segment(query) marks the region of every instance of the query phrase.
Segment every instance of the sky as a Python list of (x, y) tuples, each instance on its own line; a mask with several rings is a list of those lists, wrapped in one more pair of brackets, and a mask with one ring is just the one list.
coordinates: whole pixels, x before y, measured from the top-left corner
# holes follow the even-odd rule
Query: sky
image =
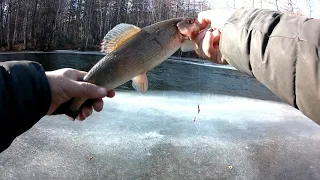
[[(226, 2), (228, 2), (230, 6), (234, 6), (233, 5), (234, 0), (208, 0), (208, 1), (211, 5), (212, 9), (226, 8)], [(296, 3), (299, 8), (303, 13), (305, 15), (309, 16), (309, 9), (306, 2), (308, 0), (291, 0), (295, 3)], [(311, 17), (318, 18), (320, 18), (320, 0), (311, 0), (313, 6), (312, 10), (312, 14)], [(252, 7), (252, 0), (235, 0), (236, 4), (236, 8), (243, 7), (243, 6), (248, 7)], [(267, 3), (267, 1), (271, 2), (276, 0), (263, 0), (263, 8), (271, 9), (275, 9), (276, 11), (276, 7), (273, 5), (269, 3)], [(255, 0), (255, 7), (260, 8), (260, 0)], [(280, 1), (283, 3), (285, 3), (288, 1), (286, 0), (277, 0)]]
[[(312, 12), (313, 10), (312, 14), (312, 17), (319, 18), (320, 18), (320, 0), (313, 0), (312, 2), (314, 6), (313, 5)], [(309, 14), (309, 10), (306, 5), (305, 1), (301, 1), (303, 2), (299, 2), (302, 4), (300, 5), (303, 11), (307, 13), (305, 14)]]

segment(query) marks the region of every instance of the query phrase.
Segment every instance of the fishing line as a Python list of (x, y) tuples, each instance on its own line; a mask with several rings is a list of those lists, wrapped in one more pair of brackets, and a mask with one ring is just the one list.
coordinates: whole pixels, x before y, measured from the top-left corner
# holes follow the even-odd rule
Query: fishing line
[[(199, 115), (201, 110), (200, 109), (200, 102), (198, 102), (197, 111), (197, 115), (195, 116), (193, 120), (198, 131), (199, 129), (200, 131), (200, 122)], [(198, 90), (201, 84), (200, 77), (200, 65), (198, 65), (198, 79), (197, 77), (198, 85)], [(199, 97), (200, 99), (200, 94)]]
[(201, 84), (200, 77), (200, 65), (198, 65), (198, 84), (199, 88)]

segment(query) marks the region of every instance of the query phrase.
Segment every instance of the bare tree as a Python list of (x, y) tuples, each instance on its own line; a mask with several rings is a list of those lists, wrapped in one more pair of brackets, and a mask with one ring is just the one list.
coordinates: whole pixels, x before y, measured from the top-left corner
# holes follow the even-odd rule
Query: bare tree
[(287, 7), (286, 5), (286, 10), (291, 13), (294, 13), (294, 6), (292, 0), (288, 0)]
[(280, 10), (279, 5), (279, 1), (281, 0), (269, 0), (265, 1), (265, 2), (275, 6), (275, 8), (278, 12)]
[(313, 7), (314, 5), (312, 0), (306, 0), (307, 7), (309, 11), (309, 16), (312, 17)]
[[(124, 22), (134, 24), (142, 27), (159, 21), (175, 17), (194, 16), (200, 11), (210, 9), (209, 1), (205, 0), (0, 0), (0, 47), (10, 50), (19, 46), (25, 49), (43, 50), (56, 49), (83, 49), (81, 50), (95, 49), (100, 43), (105, 33), (118, 24)], [(234, 8), (236, 7), (234, 0)]]
[(297, 14), (302, 15), (302, 12), (299, 6), (298, 5), (298, 0), (287, 0), (283, 2), (282, 1), (281, 11), (292, 14)]
[(225, 5), (227, 9), (236, 9), (237, 5), (236, 2), (239, 2), (235, 0), (231, 1), (225, 1)]

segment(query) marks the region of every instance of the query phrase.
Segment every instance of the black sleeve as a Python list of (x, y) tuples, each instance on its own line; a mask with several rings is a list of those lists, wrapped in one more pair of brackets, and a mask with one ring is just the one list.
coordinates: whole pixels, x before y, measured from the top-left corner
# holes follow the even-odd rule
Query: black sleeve
[(317, 123), (320, 124), (320, 60), (320, 51), (319, 47), (320, 43), (320, 20), (310, 18), (303, 16), (294, 15), (271, 10), (259, 9), (241, 8), (232, 15), (222, 29), (220, 41), (220, 49), (222, 56), (226, 61), (237, 69), (245, 73), (254, 77), (287, 103), (299, 110), (305, 115)]
[(37, 63), (28, 61), (8, 61), (0, 63), (0, 92), (1, 96), (0, 107), (0, 140), (1, 138), (0, 152), (9, 147), (14, 139), (29, 129), (44, 116), (45, 116), (50, 106), (51, 100), (51, 92), (45, 72), (41, 65)]

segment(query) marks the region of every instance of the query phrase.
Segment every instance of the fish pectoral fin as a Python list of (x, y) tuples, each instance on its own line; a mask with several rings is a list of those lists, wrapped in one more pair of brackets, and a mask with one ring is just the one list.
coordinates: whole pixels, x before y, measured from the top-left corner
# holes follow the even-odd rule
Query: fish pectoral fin
[(190, 52), (195, 50), (196, 48), (194, 43), (190, 40), (184, 40), (184, 41), (181, 46), (181, 51), (184, 52)]
[(148, 89), (148, 81), (146, 73), (143, 73), (138, 75), (132, 79), (132, 87), (137, 91), (142, 93), (146, 93)]
[(138, 27), (130, 24), (122, 23), (117, 25), (106, 34), (104, 38), (105, 42), (104, 41), (102, 45), (103, 47), (103, 51), (106, 53), (110, 53), (116, 50), (124, 44), (130, 40), (138, 34), (141, 30), (142, 29)]

